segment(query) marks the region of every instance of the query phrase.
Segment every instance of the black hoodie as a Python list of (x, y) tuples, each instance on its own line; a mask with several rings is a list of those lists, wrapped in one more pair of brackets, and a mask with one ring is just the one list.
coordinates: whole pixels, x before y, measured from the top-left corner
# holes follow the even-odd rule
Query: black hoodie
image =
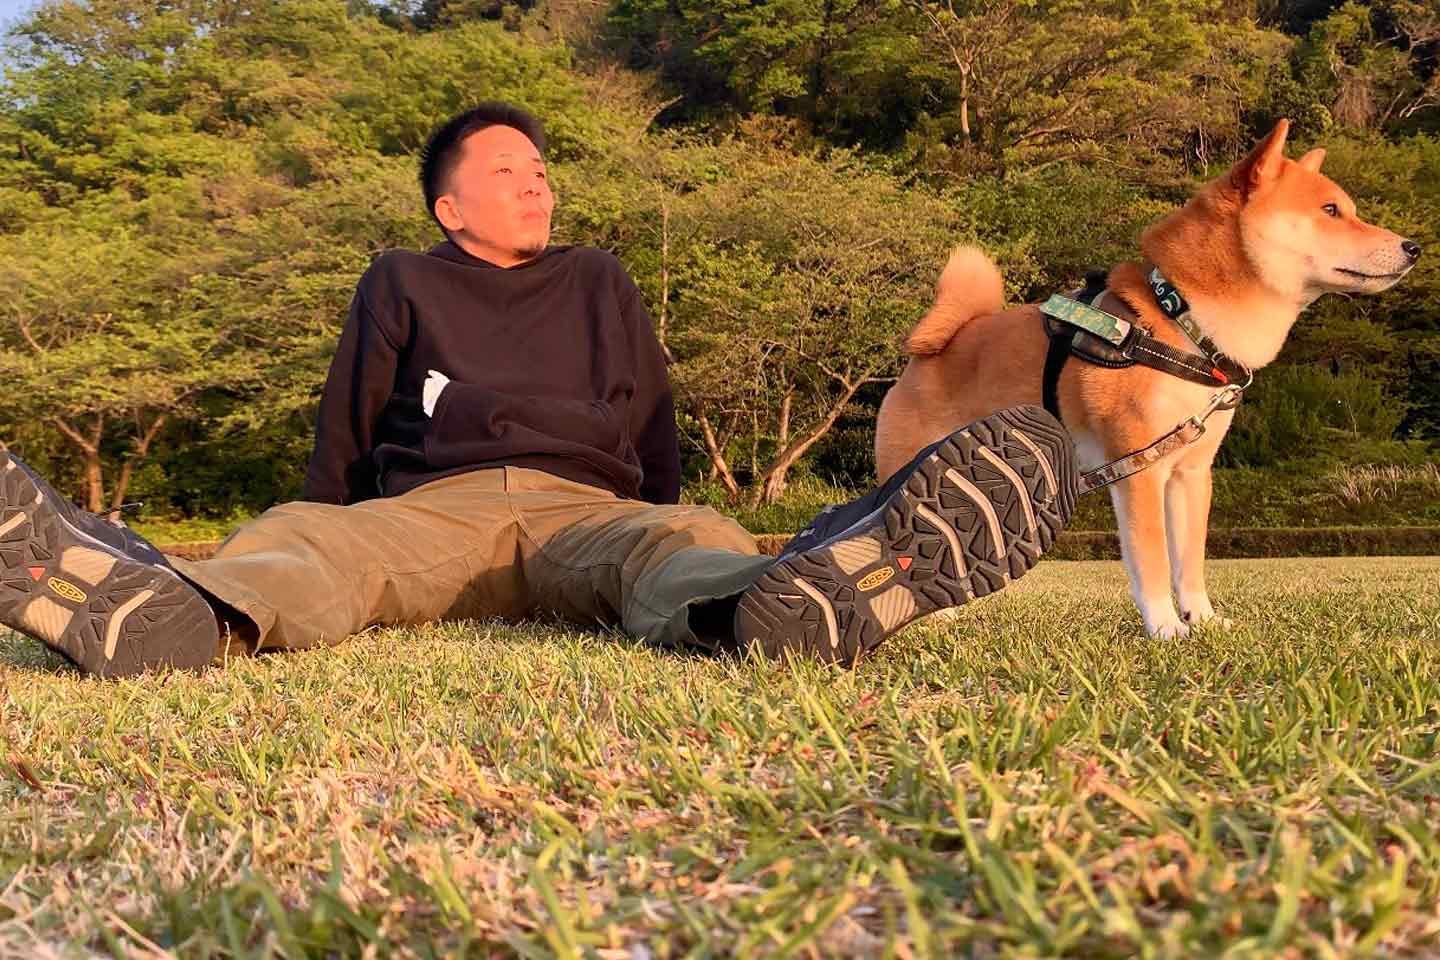
[[(679, 448), (665, 360), (637, 288), (612, 254), (585, 247), (552, 247), (525, 264), (504, 270), (446, 241), (421, 254), (397, 249), (378, 256), (359, 282), (321, 398), (315, 444), (305, 480), (304, 500), (342, 504), (403, 493), (432, 480), (477, 469), (507, 465), (531, 468), (614, 492), (622, 498), (674, 504), (680, 488)], [(432, 369), (450, 379), (430, 417), (422, 409), (422, 388)]]

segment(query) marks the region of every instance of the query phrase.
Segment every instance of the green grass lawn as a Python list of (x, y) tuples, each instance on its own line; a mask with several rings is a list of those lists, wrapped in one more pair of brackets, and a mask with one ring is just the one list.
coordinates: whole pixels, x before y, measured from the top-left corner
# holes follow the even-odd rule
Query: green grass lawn
[(1240, 626), (1168, 643), (1143, 638), (1118, 563), (1051, 563), (947, 624), (912, 627), (855, 670), (669, 655), (611, 636), (542, 625), (461, 624), (371, 632), (330, 651), (260, 657), (206, 673), (107, 683), (82, 679), (29, 640), (0, 637), (0, 955), (176, 952), (188, 956), (408, 955), (657, 955), (1051, 955), (1118, 956), (1435, 954), (1440, 934), (1440, 558), (1214, 562), (1216, 604)]

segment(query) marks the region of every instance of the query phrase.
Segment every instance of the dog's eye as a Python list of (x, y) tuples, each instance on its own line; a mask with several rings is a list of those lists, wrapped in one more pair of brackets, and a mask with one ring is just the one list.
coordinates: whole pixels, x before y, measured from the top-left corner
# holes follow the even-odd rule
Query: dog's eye
[(1335, 203), (1327, 203), (1322, 208), (1329, 217), (1340, 218), (1340, 211), (1338, 207)]

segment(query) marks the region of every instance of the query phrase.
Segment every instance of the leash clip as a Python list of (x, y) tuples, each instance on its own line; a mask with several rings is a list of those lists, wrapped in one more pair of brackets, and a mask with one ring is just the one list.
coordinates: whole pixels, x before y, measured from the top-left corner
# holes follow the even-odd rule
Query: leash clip
[(1215, 393), (1204, 409), (1181, 423), (1176, 433), (1187, 434), (1186, 428), (1193, 428), (1194, 433), (1189, 433), (1188, 443), (1198, 439), (1205, 431), (1205, 422), (1217, 411), (1235, 409), (1240, 404), (1245, 388), (1231, 383)]
[(1214, 394), (1204, 409), (1190, 419), (1202, 425), (1213, 413), (1222, 410), (1232, 410), (1239, 406), (1245, 387), (1230, 383)]
[(1206, 432), (1206, 422), (1216, 411), (1234, 409), (1240, 402), (1244, 388), (1238, 385), (1230, 384), (1216, 392), (1202, 410), (1179, 422), (1176, 427), (1150, 445), (1082, 474), (1080, 489), (1082, 493), (1123, 480), (1150, 467), (1160, 459), (1199, 440)]

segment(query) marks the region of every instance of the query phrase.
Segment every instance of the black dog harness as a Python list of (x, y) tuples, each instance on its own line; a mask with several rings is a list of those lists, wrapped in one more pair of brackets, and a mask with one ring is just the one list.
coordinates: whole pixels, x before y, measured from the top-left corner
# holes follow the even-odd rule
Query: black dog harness
[(1214, 411), (1233, 409), (1252, 380), (1251, 370), (1224, 354), (1196, 324), (1183, 297), (1155, 267), (1147, 277), (1160, 309), (1187, 335), (1201, 354), (1177, 350), (1157, 339), (1139, 323), (1138, 312), (1105, 286), (1106, 275), (1102, 272), (1087, 273), (1085, 288), (1069, 296), (1054, 295), (1040, 308), (1049, 342), (1042, 381), (1044, 407), (1061, 422), (1057, 383), (1067, 361), (1073, 356), (1087, 363), (1114, 369), (1141, 365), (1218, 390), (1204, 411), (1184, 421), (1152, 445), (1082, 475), (1082, 493), (1138, 473), (1163, 457), (1198, 440), (1204, 432), (1204, 422)]

